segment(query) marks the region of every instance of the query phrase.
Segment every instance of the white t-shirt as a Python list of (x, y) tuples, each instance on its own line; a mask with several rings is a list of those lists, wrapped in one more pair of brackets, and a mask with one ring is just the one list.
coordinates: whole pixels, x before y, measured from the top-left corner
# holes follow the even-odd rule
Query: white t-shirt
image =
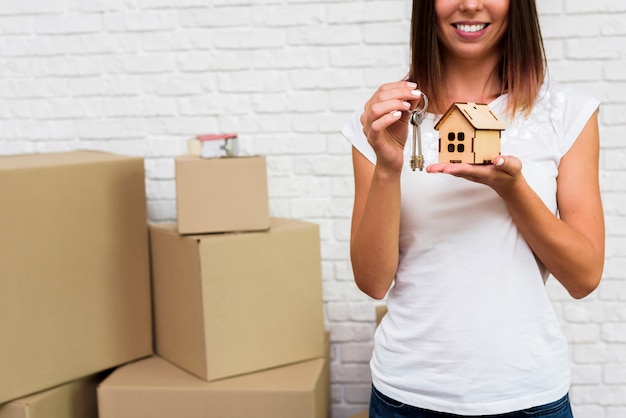
[[(470, 415), (499, 414), (553, 402), (566, 394), (570, 384), (568, 348), (545, 289), (548, 273), (538, 261), (512, 220), (502, 199), (490, 187), (447, 175), (413, 171), (408, 166), (411, 148), (407, 141), (404, 167), (401, 178), (400, 259), (394, 283), (387, 296), (388, 312), (375, 332), (375, 347), (371, 363), (373, 384), (384, 394), (406, 404), (443, 412)], [(507, 128), (502, 134), (501, 153), (521, 158), (526, 180), (551, 211), (556, 214), (556, 180), (560, 160), (572, 145), (599, 104), (597, 100), (579, 91), (547, 81), (542, 88), (535, 107), (528, 118), (518, 117), (512, 122), (505, 117), (507, 96), (501, 96), (489, 105)], [(351, 120), (341, 131), (354, 147), (374, 164), (377, 158), (363, 133), (359, 117), (361, 112), (356, 112)], [(421, 124), (425, 166), (438, 161), (438, 133), (432, 128), (439, 118), (430, 113)]]

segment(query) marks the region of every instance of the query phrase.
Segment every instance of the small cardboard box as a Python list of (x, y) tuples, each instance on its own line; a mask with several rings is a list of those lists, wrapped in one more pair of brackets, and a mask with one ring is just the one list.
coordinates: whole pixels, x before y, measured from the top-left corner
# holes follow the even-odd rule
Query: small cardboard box
[(155, 224), (150, 227), (151, 236), (156, 352), (161, 356), (190, 372), (208, 381), (257, 371), (322, 356), (324, 352), (324, 334), (319, 227), (315, 224), (294, 220), (272, 218), (271, 229), (261, 232), (194, 235), (179, 235), (174, 224)]
[(205, 382), (175, 366), (158, 356), (154, 356), (119, 368), (98, 387), (99, 418), (297, 418), (329, 418), (329, 367), (327, 358), (319, 358), (283, 367), (214, 382)]
[(378, 326), (387, 312), (387, 306), (385, 305), (379, 305), (375, 307), (376, 321), (375, 320), (376, 326)]
[(118, 156), (99, 152), (73, 152), (0, 157), (0, 403), (15, 399), (111, 368), (152, 354), (152, 341), (148, 233), (143, 159)]
[(104, 372), (77, 380), (66, 384), (0, 405), (0, 418), (98, 418), (97, 395), (97, 387), (108, 373)]
[(195, 234), (221, 232), (266, 230), (270, 226), (269, 203), (267, 182), (266, 161), (264, 157), (201, 158), (196, 156), (180, 156), (175, 159), (176, 173), (177, 212), (178, 232), (182, 234)]

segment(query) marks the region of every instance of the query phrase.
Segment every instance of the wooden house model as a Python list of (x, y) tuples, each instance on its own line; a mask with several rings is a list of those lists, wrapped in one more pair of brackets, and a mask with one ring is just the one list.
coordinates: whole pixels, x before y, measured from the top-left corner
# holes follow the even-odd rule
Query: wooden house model
[(466, 103), (457, 102), (452, 105), (441, 118), (433, 128), (439, 132), (439, 162), (452, 163), (490, 164), (495, 156), (500, 155), (501, 132), (506, 129), (502, 123), (486, 104)]

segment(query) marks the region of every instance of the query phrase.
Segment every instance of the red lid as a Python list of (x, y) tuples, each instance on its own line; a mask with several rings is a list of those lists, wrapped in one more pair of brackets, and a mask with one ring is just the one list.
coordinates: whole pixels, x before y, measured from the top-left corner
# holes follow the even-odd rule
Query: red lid
[(209, 134), (199, 135), (195, 138), (201, 141), (216, 140), (222, 140), (238, 138), (236, 133), (230, 133), (228, 134)]

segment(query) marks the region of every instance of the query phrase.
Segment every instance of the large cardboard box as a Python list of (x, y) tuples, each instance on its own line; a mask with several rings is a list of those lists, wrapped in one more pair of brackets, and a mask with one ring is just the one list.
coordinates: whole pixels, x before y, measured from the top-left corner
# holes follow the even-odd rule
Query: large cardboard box
[(175, 159), (176, 175), (177, 213), (178, 231), (182, 234), (264, 230), (270, 227), (269, 203), (267, 182), (266, 161), (264, 157), (201, 158), (196, 156), (180, 156)]
[(252, 372), (322, 356), (324, 352), (324, 333), (319, 230), (318, 225), (301, 221), (273, 218), (270, 230), (258, 232), (196, 235), (179, 235), (174, 224), (151, 224), (151, 238), (156, 352), (171, 362), (208, 381)]
[(0, 157), (0, 403), (21, 397), (152, 354), (152, 344), (148, 234), (143, 160), (98, 152), (74, 152)]
[(306, 418), (329, 418), (329, 382), (328, 359), (321, 358), (260, 372), (213, 382), (206, 382), (178, 368), (157, 355), (119, 368), (98, 387), (99, 418)]
[(365, 411), (361, 411), (361, 412), (351, 416), (350, 418), (367, 418), (369, 417), (369, 413), (368, 410), (363, 410)]
[(97, 387), (108, 373), (104, 372), (77, 380), (66, 384), (0, 405), (0, 418), (98, 418), (97, 395)]

